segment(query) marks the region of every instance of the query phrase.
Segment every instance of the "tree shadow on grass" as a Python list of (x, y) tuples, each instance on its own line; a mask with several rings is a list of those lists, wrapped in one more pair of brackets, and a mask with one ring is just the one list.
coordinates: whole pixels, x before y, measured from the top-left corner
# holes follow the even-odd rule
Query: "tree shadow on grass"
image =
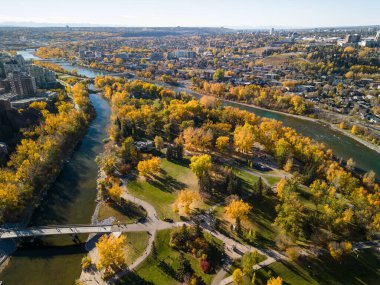
[(121, 204), (121, 205), (117, 203), (112, 202), (108, 202), (107, 205), (108, 206), (114, 210), (119, 212), (126, 216), (129, 219), (145, 217), (146, 213), (144, 209), (134, 203), (130, 201), (123, 200)]
[(187, 187), (188, 186), (184, 183), (180, 182), (174, 178), (172, 177), (167, 175), (163, 176), (157, 176), (147, 178), (147, 182), (153, 186), (164, 192), (173, 193), (173, 192), (181, 190)]
[(129, 272), (129, 273), (122, 277), (122, 279), (117, 281), (115, 284), (120, 285), (153, 285), (155, 284), (151, 282), (144, 279), (138, 275), (134, 272)]

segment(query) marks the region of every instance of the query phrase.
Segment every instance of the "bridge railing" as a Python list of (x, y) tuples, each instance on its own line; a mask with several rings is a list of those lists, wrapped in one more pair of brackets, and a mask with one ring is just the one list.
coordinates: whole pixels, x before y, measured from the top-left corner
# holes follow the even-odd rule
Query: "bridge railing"
[(87, 227), (100, 227), (113, 226), (113, 224), (70, 224), (68, 225), (48, 225), (40, 226), (24, 227), (4, 228), (0, 228), (0, 233), (2, 230), (2, 232), (6, 231), (6, 232), (18, 230), (30, 230), (37, 229), (35, 230), (41, 229), (45, 229), (64, 228), (68, 228)]

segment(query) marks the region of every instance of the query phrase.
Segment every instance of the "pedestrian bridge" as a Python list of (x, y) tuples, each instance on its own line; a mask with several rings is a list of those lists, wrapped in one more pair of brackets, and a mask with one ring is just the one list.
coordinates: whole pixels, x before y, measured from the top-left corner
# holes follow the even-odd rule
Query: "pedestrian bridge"
[(150, 231), (152, 226), (148, 223), (144, 224), (137, 223), (139, 224), (115, 225), (79, 225), (49, 226), (41, 227), (19, 228), (14, 228), (10, 229), (2, 228), (0, 231), (0, 239), (9, 239), (14, 238), (33, 237), (43, 236), (60, 235), (68, 235), (89, 234), (100, 233), (123, 232), (129, 232)]

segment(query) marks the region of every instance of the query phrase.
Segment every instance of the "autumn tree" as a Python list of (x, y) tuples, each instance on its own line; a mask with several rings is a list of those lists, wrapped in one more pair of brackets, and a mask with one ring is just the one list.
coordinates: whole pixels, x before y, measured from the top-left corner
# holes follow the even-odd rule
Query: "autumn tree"
[(217, 138), (216, 143), (216, 148), (221, 152), (226, 152), (228, 149), (229, 148), (230, 140), (228, 136), (221, 136)]
[(191, 169), (198, 178), (202, 177), (208, 173), (211, 170), (212, 166), (212, 161), (211, 156), (206, 154), (207, 155), (193, 156), (191, 159), (190, 167)]
[(243, 280), (243, 274), (241, 270), (241, 269), (238, 268), (234, 270), (232, 275), (232, 279), (234, 283), (238, 284), (242, 284)]
[(240, 220), (246, 217), (250, 211), (252, 207), (247, 203), (246, 203), (241, 200), (233, 200), (225, 207), (224, 211), (228, 217), (236, 221), (238, 219)]
[(181, 214), (188, 215), (192, 210), (196, 208), (201, 200), (201, 197), (199, 193), (194, 191), (187, 190), (183, 190), (179, 192), (179, 193), (176, 200), (173, 205), (173, 210)]
[(333, 241), (328, 244), (328, 248), (330, 253), (333, 258), (338, 260), (342, 258), (343, 256), (348, 254), (351, 253), (352, 249), (352, 245), (350, 242), (346, 242), (344, 241), (339, 243)]
[(152, 158), (148, 160), (144, 160), (139, 162), (137, 167), (139, 172), (139, 175), (144, 177), (148, 177), (149, 175), (153, 175), (158, 173), (160, 169), (160, 159), (157, 157), (152, 157)]
[(99, 259), (96, 265), (97, 269), (100, 270), (104, 269), (109, 272), (111, 270), (115, 272), (122, 267), (126, 265), (125, 253), (126, 249), (126, 239), (124, 235), (117, 237), (112, 234), (108, 236), (107, 235), (103, 235), (96, 244), (96, 246), (99, 255)]
[(205, 151), (206, 149), (210, 149), (212, 145), (213, 135), (212, 130), (208, 129), (209, 130), (206, 130), (202, 128), (196, 128), (190, 127), (185, 129), (183, 133), (183, 137), (185, 144), (184, 144), (186, 149), (191, 150), (198, 150)]
[(252, 149), (255, 141), (254, 140), (254, 135), (253, 128), (250, 124), (247, 123), (243, 126), (237, 126), (234, 132), (234, 143), (236, 148), (240, 151), (246, 154), (250, 152)]
[(107, 193), (110, 198), (114, 201), (118, 203), (121, 201), (121, 197), (123, 193), (123, 190), (121, 186), (117, 183), (112, 183), (112, 186), (108, 188), (107, 189)]
[(92, 261), (91, 257), (90, 257), (87, 255), (83, 257), (81, 261), (81, 263), (82, 269), (86, 271), (87, 270), (91, 267), (92, 263)]
[(290, 157), (291, 153), (291, 146), (284, 138), (280, 138), (275, 144), (275, 157), (279, 165), (282, 166), (286, 163), (287, 159)]
[(276, 278), (273, 277), (271, 278), (267, 281), (267, 285), (282, 285), (283, 283), (283, 279), (280, 277), (278, 277)]
[(352, 134), (357, 135), (358, 133), (358, 127), (355, 125), (353, 125), (351, 131)]
[(283, 170), (287, 172), (291, 172), (291, 171), (293, 167), (293, 158), (289, 157), (286, 161), (285, 166), (284, 164)]

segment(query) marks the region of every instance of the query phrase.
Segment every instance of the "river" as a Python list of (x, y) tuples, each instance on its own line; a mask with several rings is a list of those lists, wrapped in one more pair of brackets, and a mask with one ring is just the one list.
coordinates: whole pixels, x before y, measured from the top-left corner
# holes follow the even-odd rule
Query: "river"
[[(96, 111), (96, 117), (91, 123), (86, 135), (76, 149), (69, 161), (63, 168), (57, 180), (52, 186), (42, 204), (34, 213), (31, 224), (36, 225), (75, 224), (89, 224), (95, 208), (96, 191), (96, 181), (98, 169), (95, 160), (96, 156), (103, 151), (103, 139), (107, 137), (106, 131), (110, 116), (110, 109), (108, 103), (98, 95), (91, 94), (90, 98)], [(0, 275), (0, 279), (7, 285), (19, 285), (23, 284), (34, 285), (48, 284), (73, 285), (75, 279), (79, 277), (81, 269), (80, 262), (85, 253), (83, 245), (75, 245), (69, 236), (60, 236), (53, 238), (46, 238), (42, 240), (44, 246), (20, 247), (11, 258), (10, 263)], [(80, 238), (85, 241), (86, 236)]]

